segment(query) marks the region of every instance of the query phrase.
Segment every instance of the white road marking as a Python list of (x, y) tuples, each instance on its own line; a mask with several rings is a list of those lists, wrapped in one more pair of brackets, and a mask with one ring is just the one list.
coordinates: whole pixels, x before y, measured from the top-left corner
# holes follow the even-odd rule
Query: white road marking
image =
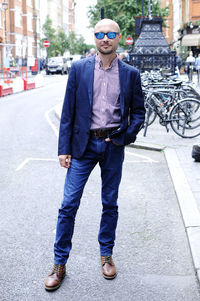
[[(53, 159), (37, 158), (27, 158), (17, 167), (16, 171), (18, 171), (22, 169), (28, 162), (29, 164), (29, 161), (58, 161), (58, 159)], [(47, 121), (53, 130), (57, 138), (58, 138), (58, 130), (51, 120), (49, 116), (50, 113), (54, 110), (55, 110), (55, 109), (57, 105), (55, 106), (50, 109), (45, 113), (45, 117)]]
[(142, 159), (144, 160), (137, 161), (139, 160), (135, 161), (129, 160), (125, 160), (125, 162), (148, 162), (155, 163), (159, 163), (159, 161), (156, 161), (151, 158), (150, 157), (138, 154), (128, 151), (125, 151), (126, 154), (131, 155)]
[(27, 158), (17, 167), (16, 171), (18, 171), (22, 169), (29, 161), (52, 161), (57, 162), (58, 160), (59, 159), (54, 159), (40, 158)]
[(57, 138), (58, 138), (58, 130), (51, 120), (49, 116), (49, 112), (50, 114), (54, 109), (55, 111), (55, 109), (57, 105), (55, 106), (49, 110), (45, 113), (45, 117), (47, 121), (53, 130)]

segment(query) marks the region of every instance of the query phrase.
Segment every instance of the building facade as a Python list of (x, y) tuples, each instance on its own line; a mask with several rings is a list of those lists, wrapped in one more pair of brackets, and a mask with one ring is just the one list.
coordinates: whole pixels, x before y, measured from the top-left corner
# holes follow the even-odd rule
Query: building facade
[(196, 57), (200, 51), (200, 0), (162, 0), (161, 3), (163, 7), (169, 6), (170, 10), (170, 15), (167, 17), (166, 22), (167, 27), (163, 29), (164, 35), (172, 48), (177, 50), (182, 56), (184, 59), (187, 55), (189, 50), (193, 51)]
[(28, 60), (38, 56), (39, 52), (40, 30), (39, 22), (40, 6), (40, 0), (14, 0), (4, 1), (0, 0), (1, 16), (1, 29), (0, 34), (1, 46), (1, 70), (3, 66), (8, 68), (12, 64), (18, 63), (21, 65), (27, 65)]
[(75, 20), (74, 16), (75, 0), (10, 0), (6, 1), (0, 0), (0, 70), (4, 67), (9, 67), (14, 62), (20, 65), (32, 65), (35, 58), (41, 57), (40, 39), (44, 37), (42, 31), (42, 27), (46, 20), (48, 15), (52, 21), (52, 25), (55, 29), (62, 28), (65, 30), (66, 34), (74, 30), (74, 26)]

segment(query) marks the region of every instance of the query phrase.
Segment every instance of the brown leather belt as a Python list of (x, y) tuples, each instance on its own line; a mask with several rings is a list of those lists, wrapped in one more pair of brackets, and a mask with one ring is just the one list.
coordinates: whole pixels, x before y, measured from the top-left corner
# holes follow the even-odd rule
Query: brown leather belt
[(114, 127), (116, 128), (102, 129), (90, 130), (90, 136), (92, 137), (101, 138), (105, 138), (109, 137), (109, 136), (113, 131), (118, 129), (118, 127)]

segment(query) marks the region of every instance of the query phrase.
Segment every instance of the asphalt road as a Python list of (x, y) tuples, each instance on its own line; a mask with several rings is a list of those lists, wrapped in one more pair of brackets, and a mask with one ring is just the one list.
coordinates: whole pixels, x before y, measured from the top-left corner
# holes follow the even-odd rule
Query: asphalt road
[(99, 249), (97, 239), (101, 211), (100, 192), (100, 173), (98, 165), (94, 170), (86, 186), (79, 211), (77, 215), (72, 251), (67, 266), (67, 275), (60, 289), (53, 293), (49, 293), (44, 290), (44, 280), (51, 268), (53, 261), (53, 250), (57, 213), (62, 197), (65, 174), (65, 170), (59, 167), (57, 159), (57, 143), (56, 130), (58, 123), (52, 108), (63, 99), (67, 77), (57, 76), (48, 78), (44, 87), (34, 90), (10, 96), (0, 99), (0, 198), (1, 202), (0, 219), (0, 287), (1, 295), (0, 300), (7, 301), (39, 301), (52, 300), (63, 301), (67, 300), (80, 301), (114, 301), (155, 301), (198, 301), (200, 297), (198, 284), (196, 278), (185, 232), (176, 197), (163, 153), (131, 148), (127, 146), (122, 181), (119, 196), (119, 218), (114, 258), (119, 273), (115, 280), (109, 281), (102, 278), (99, 258)]

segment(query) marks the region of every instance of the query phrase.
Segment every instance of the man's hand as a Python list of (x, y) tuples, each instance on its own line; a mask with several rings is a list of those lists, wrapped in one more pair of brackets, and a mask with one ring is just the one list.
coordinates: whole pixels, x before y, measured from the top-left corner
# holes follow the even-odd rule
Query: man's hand
[(69, 168), (70, 167), (71, 159), (71, 155), (59, 155), (59, 158), (60, 166), (65, 168)]
[[(106, 142), (110, 142), (111, 141), (110, 138), (106, 138), (105, 140)], [(112, 142), (112, 143), (118, 146), (122, 146), (121, 145), (113, 141)]]

